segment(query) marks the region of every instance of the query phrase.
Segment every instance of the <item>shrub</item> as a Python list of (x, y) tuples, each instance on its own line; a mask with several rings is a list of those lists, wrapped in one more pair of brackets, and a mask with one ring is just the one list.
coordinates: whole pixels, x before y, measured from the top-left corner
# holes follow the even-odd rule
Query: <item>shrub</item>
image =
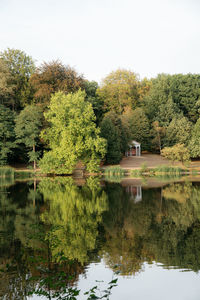
[(161, 155), (170, 160), (174, 162), (175, 161), (181, 161), (182, 163), (186, 163), (190, 161), (190, 154), (188, 149), (186, 148), (184, 144), (177, 144), (172, 147), (165, 147), (165, 148), (161, 150)]

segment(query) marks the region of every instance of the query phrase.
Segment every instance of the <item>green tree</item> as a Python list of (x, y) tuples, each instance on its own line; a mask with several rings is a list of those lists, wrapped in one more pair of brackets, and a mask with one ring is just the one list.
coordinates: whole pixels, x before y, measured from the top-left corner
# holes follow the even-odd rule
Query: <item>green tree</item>
[(74, 69), (69, 66), (63, 65), (60, 61), (56, 60), (57, 61), (52, 61), (48, 63), (44, 62), (41, 66), (36, 69), (35, 73), (31, 76), (30, 81), (31, 85), (34, 90), (34, 102), (42, 104), (45, 106), (49, 105), (50, 99), (52, 94), (59, 91), (63, 91), (65, 93), (73, 93), (77, 91), (81, 88), (84, 88), (84, 81), (83, 76), (78, 74)]
[(40, 108), (36, 106), (30, 105), (20, 112), (20, 113), (16, 118), (16, 122), (15, 131), (17, 139), (17, 143), (21, 144), (21, 143), (25, 145), (28, 150), (29, 161), (34, 163), (34, 170), (36, 170), (36, 162), (39, 158), (39, 154), (36, 150), (37, 147), (39, 142), (39, 137), (42, 126), (42, 122), (43, 116)]
[(152, 85), (150, 90), (149, 93), (147, 93), (142, 102), (143, 107), (146, 114), (151, 123), (155, 121), (157, 121), (156, 118), (159, 108), (162, 104), (166, 104), (169, 96), (172, 97), (172, 95), (170, 95), (170, 75), (163, 74), (159, 74), (156, 78), (152, 79)]
[(191, 133), (191, 138), (189, 142), (188, 149), (189, 147), (191, 157), (193, 158), (200, 157), (200, 118), (199, 118), (194, 126), (194, 127)]
[(164, 144), (169, 147), (174, 145), (177, 144), (185, 144), (187, 145), (191, 136), (191, 130), (192, 126), (191, 124), (186, 117), (181, 117), (183, 118), (174, 118), (169, 125), (166, 130), (166, 134), (164, 140)]
[(109, 118), (112, 122), (116, 129), (117, 130), (120, 142), (120, 149), (122, 156), (126, 150), (128, 146), (128, 142), (130, 141), (131, 137), (129, 130), (129, 127), (123, 121), (123, 116), (121, 116), (117, 115), (114, 111), (110, 111), (104, 115), (104, 118)]
[(98, 83), (94, 81), (89, 81), (85, 80), (84, 83), (84, 89), (86, 93), (86, 99), (90, 104), (91, 102), (96, 118), (96, 122), (97, 126), (99, 125), (102, 120), (104, 111), (103, 105), (104, 105), (103, 101), (100, 98), (97, 93), (98, 85)]
[[(172, 75), (164, 74), (159, 74), (156, 78), (152, 80), (152, 85), (150, 90), (143, 99), (142, 104), (149, 119), (151, 123), (152, 122), (157, 120), (162, 123), (163, 115), (164, 117), (164, 122), (168, 121), (165, 114), (169, 117), (169, 122), (175, 117), (174, 113), (182, 113), (186, 117), (192, 122), (195, 123), (199, 116), (199, 112), (200, 86), (200, 74), (185, 74), (187, 75), (179, 74)], [(158, 119), (160, 115), (160, 109), (161, 111), (161, 119)], [(170, 117), (170, 110), (173, 114)], [(173, 101), (171, 103), (167, 101)]]
[(34, 72), (35, 68), (34, 62), (32, 58), (24, 53), (23, 51), (15, 49), (12, 49), (8, 48), (8, 49), (0, 53), (0, 57), (5, 63), (8, 68), (12, 78), (11, 79), (11, 87), (12, 85), (14, 91), (13, 96), (12, 108), (16, 110), (18, 110), (26, 105), (31, 101), (32, 97), (32, 93), (30, 88), (29, 81), (31, 74)]
[(0, 104), (0, 164), (6, 164), (15, 147), (15, 138), (14, 125), (15, 127), (14, 120), (14, 113), (8, 108)]
[(131, 133), (131, 137), (132, 139), (137, 141), (137, 142), (141, 143), (142, 149), (148, 150), (147, 149), (149, 148), (149, 144), (150, 140), (149, 137), (150, 137), (150, 133), (149, 122), (142, 108), (137, 108), (130, 114), (129, 121), (129, 126)]
[(198, 108), (199, 108), (198, 103), (200, 99), (200, 75), (198, 74), (185, 74), (187, 75), (179, 74), (175, 74), (177, 75), (172, 75), (171, 86), (172, 94), (174, 101), (178, 106), (186, 117), (192, 122), (195, 123), (199, 117)]
[(177, 118), (183, 116), (183, 115), (176, 104), (174, 102), (171, 96), (169, 96), (167, 102), (160, 105), (157, 112), (156, 111), (155, 120), (159, 121), (159, 124), (164, 127), (167, 127), (172, 120), (173, 118)]
[(139, 96), (139, 100), (141, 103), (142, 105), (142, 102), (145, 96), (147, 96), (151, 89), (152, 84), (152, 80), (150, 78), (150, 80), (146, 78), (145, 78), (139, 82), (138, 91)]
[(121, 158), (120, 141), (120, 137), (117, 129), (110, 118), (107, 116), (105, 116), (101, 124), (101, 136), (107, 140), (107, 149), (105, 159), (106, 159), (106, 163), (111, 164), (117, 164), (120, 162)]
[(138, 93), (138, 88), (139, 82), (138, 75), (130, 71), (122, 69), (119, 69), (110, 73), (102, 82), (101, 86), (98, 90), (99, 97), (104, 101), (105, 109), (108, 111), (112, 110), (118, 114), (122, 114), (126, 107), (130, 107), (134, 108), (137, 104), (139, 96)]
[(165, 147), (165, 148), (161, 150), (161, 155), (170, 160), (175, 161), (181, 161), (182, 163), (189, 162), (190, 160), (190, 155), (189, 151), (184, 144), (177, 144), (172, 147)]
[(151, 131), (152, 137), (153, 137), (152, 142), (153, 147), (161, 153), (161, 150), (163, 146), (163, 140), (165, 136), (166, 130), (166, 128), (161, 126), (160, 125), (158, 121), (154, 121), (156, 122), (153, 122), (152, 127), (153, 127)]
[(0, 59), (0, 104), (1, 104), (12, 107), (13, 102), (13, 96), (12, 98), (13, 92), (13, 90), (12, 77), (6, 64), (3, 59)]
[(100, 129), (96, 128), (95, 122), (95, 116), (92, 107), (92, 105), (85, 100), (85, 92), (79, 90), (77, 93), (65, 95), (63, 92), (59, 92), (52, 96), (48, 111), (44, 114), (46, 119), (49, 123), (50, 127), (43, 131), (42, 137), (48, 144), (50, 151), (45, 153), (40, 162), (40, 166), (44, 172), (49, 172), (61, 174), (63, 173), (68, 174), (72, 172), (78, 162), (82, 161), (86, 166), (89, 171), (94, 171), (98, 169), (101, 160), (104, 156), (106, 151), (106, 141), (99, 136), (100, 132)]

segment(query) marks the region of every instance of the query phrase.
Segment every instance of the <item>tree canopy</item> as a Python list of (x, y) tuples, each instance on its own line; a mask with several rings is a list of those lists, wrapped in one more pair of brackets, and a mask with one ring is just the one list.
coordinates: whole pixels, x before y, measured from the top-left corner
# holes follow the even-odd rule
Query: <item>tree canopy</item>
[(36, 162), (39, 158), (39, 154), (36, 150), (39, 140), (40, 131), (42, 127), (42, 122), (43, 116), (40, 108), (36, 106), (30, 105), (20, 112), (20, 113), (16, 118), (16, 122), (15, 131), (17, 139), (17, 144), (23, 143), (26, 147), (28, 150), (29, 161), (34, 163), (34, 169), (36, 169)]
[(120, 142), (120, 138), (119, 133), (117, 129), (110, 118), (108, 117), (110, 116), (105, 116), (101, 123), (101, 127), (100, 125), (101, 131), (101, 136), (106, 139), (107, 143), (106, 156), (105, 155), (106, 163), (111, 164), (117, 164), (120, 162), (121, 158)]
[(15, 146), (15, 138), (14, 125), (15, 127), (14, 120), (14, 113), (8, 108), (0, 104), (0, 164), (4, 164), (8, 163), (8, 159), (11, 155)]
[(12, 95), (13, 99), (12, 104), (12, 108), (16, 110), (23, 108), (26, 104), (30, 103), (31, 99), (32, 96), (31, 91), (29, 84), (29, 80), (31, 75), (34, 71), (35, 69), (35, 65), (33, 60), (32, 57), (28, 56), (25, 52), (17, 49), (12, 49), (8, 48), (8, 49), (0, 53), (0, 58), (3, 60), (7, 67), (10, 73), (10, 77), (9, 79), (14, 92)]
[(191, 134), (191, 138), (189, 142), (189, 147), (188, 145), (190, 152), (192, 158), (200, 157), (200, 118), (199, 118), (194, 127)]
[(60, 174), (65, 173), (72, 173), (73, 169), (79, 161), (82, 161), (86, 166), (89, 171), (93, 171), (97, 170), (101, 160), (104, 156), (106, 152), (106, 141), (99, 136), (100, 132), (100, 129), (96, 128), (95, 117), (92, 107), (92, 105), (85, 100), (85, 92), (80, 90), (77, 93), (66, 95), (62, 92), (55, 93), (51, 98), (51, 99), (48, 111), (44, 114), (47, 122), (49, 122), (49, 128), (45, 129), (42, 134), (42, 137), (48, 144), (50, 151), (45, 153), (40, 162), (40, 166), (44, 172), (51, 172)]
[(138, 101), (138, 92), (139, 80), (138, 75), (130, 71), (129, 71), (123, 69), (119, 69), (111, 73), (103, 79), (102, 83), (99, 89), (98, 88), (98, 93), (100, 97), (104, 102), (105, 109), (108, 111), (111, 110), (118, 114), (122, 114), (126, 107), (130, 107), (134, 108)]
[(69, 66), (66, 66), (58, 60), (52, 61), (48, 63), (44, 62), (42, 65), (38, 67), (30, 79), (30, 83), (34, 90), (34, 100), (36, 103), (40, 103), (44, 105), (49, 105), (50, 99), (52, 94), (59, 91), (63, 91), (65, 93), (71, 93), (75, 92), (84, 87), (84, 81), (83, 76), (78, 74), (74, 69)]

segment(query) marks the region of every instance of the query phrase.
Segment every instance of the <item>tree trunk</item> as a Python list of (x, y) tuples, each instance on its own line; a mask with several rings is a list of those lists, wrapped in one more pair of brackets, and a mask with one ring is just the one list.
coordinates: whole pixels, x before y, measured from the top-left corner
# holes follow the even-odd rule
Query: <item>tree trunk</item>
[(161, 155), (161, 140), (159, 132), (158, 134), (158, 141), (160, 153)]
[[(34, 160), (34, 171), (36, 171), (36, 160)], [(33, 151), (35, 155), (35, 144), (33, 144)]]

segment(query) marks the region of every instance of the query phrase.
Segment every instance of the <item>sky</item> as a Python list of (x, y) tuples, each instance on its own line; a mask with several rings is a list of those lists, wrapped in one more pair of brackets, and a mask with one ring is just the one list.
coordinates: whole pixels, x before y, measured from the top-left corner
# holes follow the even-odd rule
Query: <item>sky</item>
[(87, 79), (99, 82), (111, 72), (119, 68), (131, 70), (139, 75), (141, 79), (155, 77), (160, 73), (199, 73), (200, 69), (200, 0), (0, 0), (0, 51), (10, 48), (23, 50), (26, 54), (32, 56), (37, 66), (44, 62), (48, 62), (58, 59), (67, 65), (73, 67)]

